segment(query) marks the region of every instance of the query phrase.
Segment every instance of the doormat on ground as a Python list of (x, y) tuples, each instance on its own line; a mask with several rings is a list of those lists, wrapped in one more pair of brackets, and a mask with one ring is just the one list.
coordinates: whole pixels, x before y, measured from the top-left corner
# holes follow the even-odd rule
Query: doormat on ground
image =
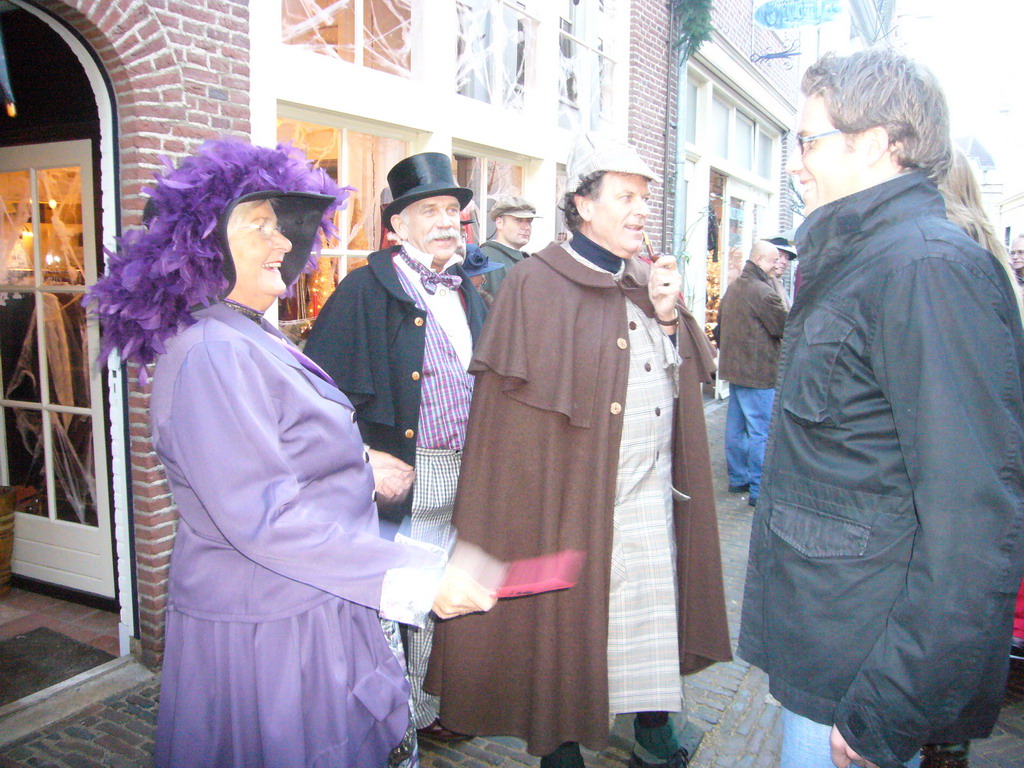
[(75, 640), (48, 628), (42, 627), (0, 642), (0, 707), (67, 679), (115, 658), (107, 652)]

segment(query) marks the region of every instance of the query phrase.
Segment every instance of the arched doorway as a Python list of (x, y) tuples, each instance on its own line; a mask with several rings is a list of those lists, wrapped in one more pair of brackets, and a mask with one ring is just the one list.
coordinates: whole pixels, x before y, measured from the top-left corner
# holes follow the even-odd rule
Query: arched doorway
[(25, 579), (115, 602), (118, 598), (114, 549), (109, 410), (106, 382), (96, 363), (99, 333), (82, 308), (82, 297), (101, 271), (104, 230), (114, 232), (114, 221), (100, 212), (116, 210), (112, 161), (112, 110), (99, 68), (82, 42), (56, 20), (16, 1), (0, 3), (0, 18), (18, 115), (0, 115), (0, 370), (0, 483), (17, 489), (13, 572)]

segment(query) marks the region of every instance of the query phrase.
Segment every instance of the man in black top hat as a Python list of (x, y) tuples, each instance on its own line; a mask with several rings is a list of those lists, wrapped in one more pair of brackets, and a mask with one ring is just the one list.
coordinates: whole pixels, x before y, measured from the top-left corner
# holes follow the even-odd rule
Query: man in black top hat
[[(438, 153), (420, 153), (398, 162), (387, 175), (393, 199), (383, 210), (384, 224), (396, 234), (401, 245), (371, 253), (367, 265), (348, 274), (324, 306), (310, 334), (304, 351), (327, 371), (355, 406), (355, 417), (368, 448), (388, 455), (385, 461), (374, 455), (376, 468), (387, 462), (397, 484), (415, 467), (412, 497), (379, 511), (382, 520), (401, 525), (413, 538), (443, 547), (447, 542), (474, 379), (466, 370), (487, 310), (461, 265), (464, 257), (459, 253), (461, 212), (472, 198), (472, 190), (456, 185), (448, 156)], [(412, 722), (422, 735), (442, 740), (461, 738), (439, 725), (437, 700), (421, 691), (433, 634), (432, 623), (422, 630), (409, 627), (407, 651), (413, 705)]]

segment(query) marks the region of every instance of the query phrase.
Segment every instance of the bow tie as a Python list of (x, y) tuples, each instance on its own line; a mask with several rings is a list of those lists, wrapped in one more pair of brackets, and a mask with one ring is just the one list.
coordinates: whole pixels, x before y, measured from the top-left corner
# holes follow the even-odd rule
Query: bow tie
[(399, 253), (406, 263), (418, 274), (425, 291), (430, 295), (435, 295), (439, 285), (443, 285), (452, 291), (460, 287), (463, 278), (445, 272), (439, 273), (430, 270), (407, 254), (404, 248)]

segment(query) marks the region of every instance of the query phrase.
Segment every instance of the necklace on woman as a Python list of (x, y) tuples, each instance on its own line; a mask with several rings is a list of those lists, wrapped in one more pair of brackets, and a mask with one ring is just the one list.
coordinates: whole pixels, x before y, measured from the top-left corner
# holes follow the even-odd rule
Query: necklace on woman
[(223, 298), (219, 301), (238, 313), (252, 320), (258, 325), (262, 326), (263, 314), (262, 312), (240, 303), (226, 298)]

